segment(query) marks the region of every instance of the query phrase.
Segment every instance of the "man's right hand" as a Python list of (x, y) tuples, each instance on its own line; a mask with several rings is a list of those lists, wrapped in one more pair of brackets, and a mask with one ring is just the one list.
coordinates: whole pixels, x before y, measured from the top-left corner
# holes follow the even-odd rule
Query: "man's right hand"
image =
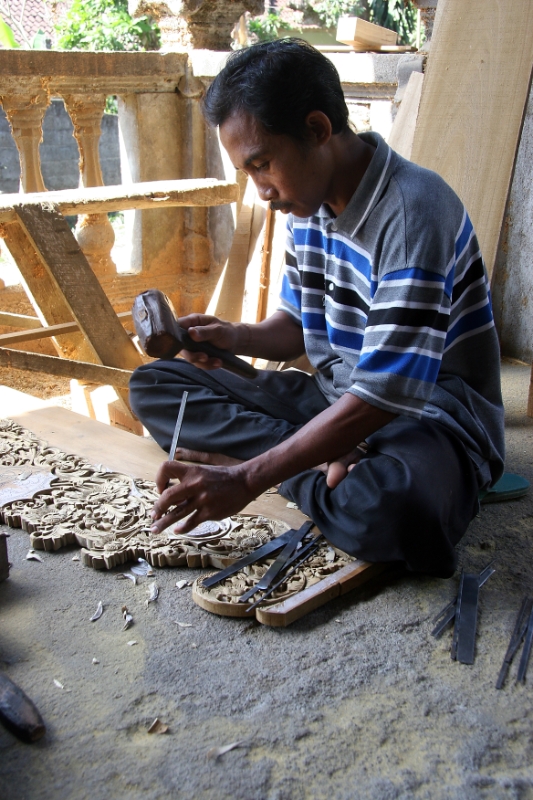
[[(235, 354), (240, 351), (239, 344), (244, 345), (246, 337), (246, 330), (241, 331), (245, 326), (241, 323), (236, 324), (221, 320), (211, 315), (199, 314), (192, 314), (179, 319), (179, 323), (182, 328), (186, 329), (193, 340), (199, 343), (208, 342), (220, 348)], [(208, 370), (220, 368), (224, 365), (220, 359), (209, 357), (206, 353), (182, 350), (179, 355), (196, 366)]]

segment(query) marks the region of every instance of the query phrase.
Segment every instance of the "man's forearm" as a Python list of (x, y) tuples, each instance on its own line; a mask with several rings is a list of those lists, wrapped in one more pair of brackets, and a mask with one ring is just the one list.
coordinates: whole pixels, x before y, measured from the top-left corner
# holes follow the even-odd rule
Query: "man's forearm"
[(333, 461), (345, 455), (372, 433), (378, 430), (397, 416), (370, 405), (353, 394), (347, 393), (335, 403), (308, 423), (289, 439), (261, 455), (242, 464), (237, 467), (251, 492), (256, 496), (270, 487), (318, 464)]
[(285, 312), (278, 311), (266, 320), (260, 323), (255, 324), (237, 323), (238, 339), (235, 349), (235, 354), (255, 357), (275, 361), (291, 360), (302, 355), (305, 351), (302, 328)]

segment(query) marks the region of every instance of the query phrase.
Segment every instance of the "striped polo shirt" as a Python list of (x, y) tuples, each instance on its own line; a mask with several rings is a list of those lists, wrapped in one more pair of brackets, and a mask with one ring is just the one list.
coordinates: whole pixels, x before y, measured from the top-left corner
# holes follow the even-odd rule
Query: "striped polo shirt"
[(326, 205), (306, 220), (289, 215), (286, 266), (279, 307), (302, 326), (308, 358), (317, 371), (315, 378), (320, 389), (331, 403), (348, 391), (381, 409), (414, 417), (430, 417), (448, 426), (463, 441), (484, 477), (484, 482), (498, 479), (503, 469), (503, 411), (500, 386), (499, 349), (491, 308), (488, 279), (473, 227), (465, 208), (454, 192), (439, 176), (398, 156), (377, 133), (359, 134), (376, 148), (372, 161), (346, 209), (336, 218)]

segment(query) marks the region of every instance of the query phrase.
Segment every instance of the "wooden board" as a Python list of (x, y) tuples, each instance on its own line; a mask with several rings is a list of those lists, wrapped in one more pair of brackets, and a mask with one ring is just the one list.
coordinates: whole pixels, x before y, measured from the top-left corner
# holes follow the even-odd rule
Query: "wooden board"
[(308, 613), (325, 604), (334, 598), (342, 595), (362, 585), (386, 569), (387, 564), (372, 564), (357, 560), (331, 576), (284, 601), (264, 608), (259, 607), (255, 610), (257, 621), (270, 626), (285, 627)]
[[(139, 437), (127, 432), (109, 426), (59, 407), (48, 407), (9, 417), (16, 422), (65, 452), (82, 456), (94, 464), (101, 463), (113, 470), (147, 480), (154, 480), (161, 463), (169, 457), (152, 439)], [(299, 527), (307, 519), (299, 510), (287, 507), (287, 501), (276, 493), (263, 495), (248, 505), (243, 513), (252, 514), (261, 514), (281, 520), (293, 527)]]
[(374, 47), (380, 47), (385, 45), (394, 46), (397, 44), (397, 33), (389, 29), (379, 26), (357, 17), (346, 16), (340, 18), (338, 22), (336, 37), (337, 41), (353, 46)]
[(477, 232), (488, 271), (492, 274), (530, 83), (533, 61), (533, 3), (529, 0), (468, 0), (441, 0), (438, 6), (412, 151), (412, 160), (439, 173), (456, 191), (466, 206)]
[(389, 136), (387, 142), (391, 148), (405, 158), (410, 160), (411, 156), (413, 143), (421, 96), (424, 74), (419, 72), (412, 72), (409, 79), (401, 104), (395, 119)]
[(152, 209), (158, 207), (206, 207), (226, 204), (237, 201), (239, 196), (238, 184), (209, 178), (191, 180), (155, 181), (126, 185), (97, 187), (41, 193), (0, 195), (0, 223), (8, 223), (16, 221), (16, 208), (21, 205), (40, 206), (43, 202), (56, 204), (61, 212), (66, 215), (106, 213), (110, 211), (120, 211), (132, 209)]
[(65, 377), (103, 385), (110, 385), (121, 391), (127, 392), (132, 371), (118, 369), (88, 362), (82, 362), (74, 360), (0, 347), (0, 366), (23, 370), (40, 372), (59, 377)]
[(248, 181), (239, 211), (231, 248), (222, 278), (222, 285), (214, 312), (215, 316), (228, 321), (237, 322), (241, 321), (244, 291), (245, 287), (246, 271), (248, 265), (251, 230), (255, 197), (255, 187), (252, 180)]

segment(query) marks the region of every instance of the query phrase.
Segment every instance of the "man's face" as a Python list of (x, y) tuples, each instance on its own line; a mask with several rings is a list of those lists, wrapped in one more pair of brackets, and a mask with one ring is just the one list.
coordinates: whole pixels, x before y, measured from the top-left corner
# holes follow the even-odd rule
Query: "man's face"
[(246, 172), (254, 181), (261, 199), (270, 202), (273, 209), (300, 217), (307, 217), (315, 214), (326, 198), (329, 177), (326, 160), (322, 148), (312, 141), (304, 144), (286, 135), (271, 134), (252, 116), (246, 113), (235, 113), (220, 126), (220, 139), (234, 166)]

